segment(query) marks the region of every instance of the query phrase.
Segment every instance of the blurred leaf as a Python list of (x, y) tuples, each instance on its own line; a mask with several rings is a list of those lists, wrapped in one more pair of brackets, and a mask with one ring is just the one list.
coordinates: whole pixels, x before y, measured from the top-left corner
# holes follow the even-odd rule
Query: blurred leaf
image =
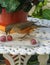
[(50, 15), (49, 17), (50, 14), (50, 11), (49, 10), (45, 11), (47, 10), (43, 10), (43, 6), (47, 4), (47, 0), (39, 0), (39, 3), (36, 7), (33, 13), (32, 12), (32, 17), (41, 18), (50, 19)]
[(20, 4), (21, 3), (17, 0), (0, 0), (0, 2), (1, 6), (5, 8), (8, 12), (12, 12), (16, 10), (16, 9)]
[[(7, 11), (12, 12), (10, 11), (15, 11), (17, 7), (18, 7), (20, 3), (16, 0), (11, 0), (13, 1), (10, 0), (8, 7), (7, 9), (6, 7)], [(9, 9), (9, 10), (8, 11), (8, 9)]]
[(32, 17), (40, 18), (45, 19), (49, 19), (50, 21), (50, 9), (44, 9), (46, 10), (42, 10), (42, 15), (40, 17), (39, 13), (35, 14), (34, 12), (32, 15)]
[(49, 19), (50, 21), (50, 9), (46, 9), (44, 10), (43, 11), (43, 18), (45, 19)]

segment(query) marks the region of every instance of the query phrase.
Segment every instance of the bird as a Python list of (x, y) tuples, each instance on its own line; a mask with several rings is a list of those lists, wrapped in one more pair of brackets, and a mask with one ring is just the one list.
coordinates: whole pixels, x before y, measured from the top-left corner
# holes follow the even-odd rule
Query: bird
[[(10, 30), (14, 27), (15, 27), (14, 30), (16, 29), (17, 30), (18, 27), (18, 32), (22, 32), (23, 33), (25, 31), (26, 32), (26, 30), (29, 30), (32, 29), (32, 23), (34, 27), (33, 28), (38, 25), (35, 25), (34, 23), (28, 22), (27, 23), (23, 23), (21, 24), (19, 23), (19, 25), (17, 23), (16, 24), (10, 24), (10, 25), (6, 26), (5, 31), (7, 35), (7, 33), (10, 32)], [(28, 7), (30, 8), (30, 5), (28, 5), (29, 3), (33, 3), (34, 5), (37, 5), (40, 1), (44, 1), (44, 0), (19, 0), (20, 3), (21, 3), (20, 8), (18, 7), (19, 9), (27, 10), (27, 13), (30, 9), (28, 9)], [(26, 8), (25, 5), (27, 3)], [(31, 6), (32, 7), (32, 6)], [(27, 9), (28, 9), (28, 10)], [(31, 24), (31, 25), (30, 24)], [(16, 27), (15, 26), (16, 26)], [(22, 29), (22, 30), (21, 30)], [(22, 32), (23, 31), (23, 32)]]
[(48, 26), (44, 26), (35, 24), (37, 22), (28, 21), (24, 23), (22, 23), (16, 24), (18, 23), (14, 24), (8, 25), (5, 29), (6, 34), (10, 33), (12, 29), (15, 33), (16, 32), (22, 34), (28, 34), (38, 28), (45, 27), (46, 28)]

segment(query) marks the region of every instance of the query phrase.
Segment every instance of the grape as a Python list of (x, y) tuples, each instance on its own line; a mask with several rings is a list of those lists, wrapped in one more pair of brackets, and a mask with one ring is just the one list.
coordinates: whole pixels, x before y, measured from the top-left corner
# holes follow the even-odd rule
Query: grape
[(37, 43), (35, 39), (32, 39), (31, 42), (32, 44), (36, 44)]
[(0, 41), (2, 42), (6, 42), (6, 36), (0, 36)]
[(13, 39), (11, 35), (8, 35), (7, 37), (7, 41), (12, 41)]

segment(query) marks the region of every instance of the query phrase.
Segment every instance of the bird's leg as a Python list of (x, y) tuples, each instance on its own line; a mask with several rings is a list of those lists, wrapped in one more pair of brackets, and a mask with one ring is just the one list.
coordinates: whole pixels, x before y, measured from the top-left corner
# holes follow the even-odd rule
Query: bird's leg
[(8, 33), (10, 34), (10, 30)]
[(10, 35), (10, 30), (7, 34), (6, 32), (6, 35)]
[(30, 36), (30, 35), (31, 34), (27, 33), (22, 37), (21, 38), (23, 41), (26, 37), (27, 36), (31, 37)]
[(22, 37), (20, 37), (22, 40), (26, 38), (25, 37), (29, 34), (26, 34)]

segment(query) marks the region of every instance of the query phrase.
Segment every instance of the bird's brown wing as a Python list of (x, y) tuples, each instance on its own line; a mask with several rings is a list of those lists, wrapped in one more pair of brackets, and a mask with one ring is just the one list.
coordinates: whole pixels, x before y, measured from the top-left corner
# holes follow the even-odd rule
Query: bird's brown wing
[(48, 26), (44, 26), (38, 25), (33, 22), (31, 22), (27, 21), (26, 23), (16, 24), (12, 24), (6, 27), (5, 32), (7, 33), (11, 31), (12, 29), (16, 32), (23, 33), (28, 33), (26, 32), (32, 29), (40, 28), (41, 27), (45, 27), (46, 28)]

